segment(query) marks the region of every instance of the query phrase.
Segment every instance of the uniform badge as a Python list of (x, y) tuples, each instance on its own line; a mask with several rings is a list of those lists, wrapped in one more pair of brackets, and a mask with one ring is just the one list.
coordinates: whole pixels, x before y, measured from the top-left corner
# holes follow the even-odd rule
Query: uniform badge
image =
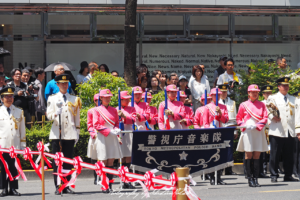
[(226, 86), (222, 86), (222, 89), (226, 89), (227, 87)]
[(107, 94), (109, 94), (109, 90), (107, 90)]
[(151, 96), (151, 94), (149, 93), (147, 93), (147, 96)]
[(62, 76), (62, 80), (66, 80), (66, 76)]
[(284, 81), (287, 82), (288, 82), (288, 79), (286, 77)]
[(129, 95), (129, 92), (127, 92), (127, 95)]
[(176, 89), (176, 86), (174, 84), (173, 89)]
[(267, 87), (267, 90), (270, 90), (270, 87)]
[(182, 90), (181, 94), (184, 95), (184, 92)]
[(139, 91), (139, 88), (136, 88), (136, 91)]
[(298, 93), (298, 96), (300, 96), (300, 93)]
[(254, 88), (257, 89), (257, 86), (255, 84)]
[(11, 94), (12, 90), (11, 88), (10, 88), (8, 88), (8, 92), (10, 92)]

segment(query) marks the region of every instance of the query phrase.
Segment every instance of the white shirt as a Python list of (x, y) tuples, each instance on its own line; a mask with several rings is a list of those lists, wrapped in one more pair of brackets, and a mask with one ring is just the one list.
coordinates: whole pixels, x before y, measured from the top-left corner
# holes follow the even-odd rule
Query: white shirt
[[(194, 76), (192, 75), (189, 80), (188, 87), (191, 88), (191, 84), (192, 80), (195, 80)], [(208, 77), (205, 75), (202, 76), (205, 77), (208, 81)]]
[(78, 84), (79, 84), (83, 83), (85, 78), (87, 77), (81, 74), (78, 74), (76, 78), (77, 85)]
[(207, 93), (210, 93), (210, 87), (209, 82), (206, 78), (205, 76), (202, 76), (200, 84), (196, 79), (195, 79), (191, 81), (191, 86), (190, 88), (193, 98), (200, 101), (201, 97), (205, 92), (205, 89), (207, 89)]

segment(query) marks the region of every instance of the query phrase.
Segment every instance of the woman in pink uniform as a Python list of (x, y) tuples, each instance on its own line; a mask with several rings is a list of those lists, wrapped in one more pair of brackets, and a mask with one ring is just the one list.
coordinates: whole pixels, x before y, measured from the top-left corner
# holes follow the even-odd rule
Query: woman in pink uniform
[[(158, 115), (157, 108), (153, 106), (150, 106), (152, 98), (152, 96), (150, 92), (148, 92), (147, 95), (147, 102), (149, 110), (150, 117), (148, 121), (149, 125), (153, 131), (154, 129), (155, 131), (154, 124), (155, 126), (158, 122)], [(145, 93), (143, 93), (142, 96), (143, 100), (145, 97)]]
[(137, 86), (133, 88), (134, 94), (134, 107), (136, 111), (136, 125), (139, 131), (140, 130), (146, 130), (146, 127), (145, 122), (150, 119), (150, 115), (149, 110), (147, 103), (143, 102), (141, 102), (142, 96), (142, 92), (143, 94), (142, 88), (138, 86)]
[[(193, 125), (194, 119), (194, 113), (191, 107), (187, 106), (184, 106), (186, 115), (185, 118), (180, 121), (181, 125), (182, 125), (182, 129), (189, 129), (189, 126)], [(181, 91), (179, 92), (180, 96), (180, 100), (183, 104), (184, 103), (187, 97), (187, 96), (184, 91)]]
[[(222, 123), (226, 123), (229, 120), (227, 108), (225, 105), (219, 104), (216, 107), (216, 102), (219, 101), (220, 97), (221, 97), (221, 93), (218, 89), (218, 100), (216, 97), (216, 88), (213, 88), (210, 93), (210, 94), (212, 98), (212, 102), (204, 106), (203, 115), (203, 124), (204, 128), (213, 128), (218, 127), (216, 128), (222, 127)], [(226, 183), (221, 179), (221, 175), (223, 170), (218, 170), (217, 175), (217, 184), (220, 185), (226, 185)], [(211, 185), (215, 185), (215, 173), (213, 172), (214, 173), (210, 173), (210, 181)], [(214, 122), (216, 123), (214, 125), (213, 121)]]
[[(87, 151), (87, 157), (90, 158), (91, 158), (91, 163), (94, 164), (97, 162), (97, 152), (93, 147), (93, 138), (95, 135), (96, 134), (95, 131), (91, 131), (90, 133), (91, 137), (89, 139)], [(92, 118), (94, 108), (92, 108), (88, 110), (88, 117), (87, 122), (88, 126), (93, 126), (93, 116)], [(98, 105), (98, 99), (100, 94), (98, 93), (94, 95), (94, 102), (96, 108)], [(97, 175), (95, 171), (94, 172), (94, 184), (97, 185)]]
[[(222, 123), (225, 123), (229, 120), (227, 108), (225, 105), (219, 104), (216, 107), (216, 101), (218, 101), (219, 101), (221, 93), (220, 89), (219, 91), (218, 89), (218, 100), (216, 98), (216, 88), (213, 88), (210, 94), (212, 98), (212, 102), (206, 105), (203, 111), (203, 122), (204, 128), (215, 128), (213, 124), (214, 119), (215, 120), (217, 128), (222, 127)], [(216, 114), (217, 111), (217, 116)]]
[[(130, 102), (131, 96), (128, 91), (122, 91), (120, 92), (121, 104), (121, 110), (118, 110), (118, 106), (117, 108), (118, 114), (122, 119), (124, 123), (124, 130), (129, 131), (127, 130), (133, 131), (132, 126), (136, 121), (136, 111), (134, 107), (132, 107), (128, 106)], [(128, 169), (130, 169), (131, 161), (132, 140), (133, 134), (131, 133), (125, 133), (122, 138), (122, 143), (121, 147), (123, 156), (124, 157), (122, 162), (124, 166), (128, 167)], [(136, 188), (130, 184), (132, 183), (123, 183), (122, 188), (123, 189), (133, 189)]]
[(176, 101), (177, 91), (178, 91), (176, 86), (172, 84), (166, 87), (167, 94), (168, 100), (168, 110), (167, 108), (165, 112), (165, 101), (161, 102), (159, 106), (158, 119), (159, 129), (161, 130), (165, 130), (164, 117), (164, 113), (165, 113), (169, 121), (170, 127), (170, 129), (182, 129), (182, 126), (179, 121), (185, 118), (185, 109), (183, 103), (179, 101)]
[[(88, 112), (88, 130), (90, 134), (93, 139), (91, 146), (96, 151), (97, 159), (103, 161), (105, 165), (109, 168), (113, 168), (113, 163), (115, 159), (119, 159), (123, 157), (120, 145), (118, 138), (118, 135), (120, 135), (119, 123), (119, 119), (118, 115), (117, 110), (109, 105), (112, 95), (109, 89), (105, 89), (100, 91), (100, 98), (102, 105), (94, 108), (91, 112)], [(109, 189), (102, 192), (109, 193), (112, 189), (112, 183), (109, 184)], [(110, 181), (114, 176), (111, 174), (106, 174)]]
[[(199, 107), (196, 111), (194, 119), (194, 129), (198, 129), (203, 128), (203, 119), (202, 121), (204, 106), (200, 106), (202, 107)], [(207, 104), (211, 103), (212, 99), (210, 95), (211, 94), (207, 94)], [(204, 105), (205, 101), (205, 95), (204, 93), (201, 97), (201, 104)]]
[[(260, 187), (257, 180), (259, 175), (260, 159), (260, 153), (268, 151), (268, 146), (264, 131), (264, 128), (267, 123), (268, 119), (268, 114), (266, 106), (263, 102), (258, 101), (259, 93), (260, 90), (257, 85), (253, 84), (248, 87), (248, 92), (249, 100), (242, 103), (240, 106), (236, 118), (238, 126), (246, 126), (246, 129), (242, 129), (242, 134), (241, 134), (237, 148), (237, 151), (245, 152), (245, 161), (247, 174), (248, 178), (248, 182), (250, 187)], [(253, 159), (253, 169), (251, 166), (251, 159)], [(252, 172), (252, 168), (253, 170), (253, 175)]]

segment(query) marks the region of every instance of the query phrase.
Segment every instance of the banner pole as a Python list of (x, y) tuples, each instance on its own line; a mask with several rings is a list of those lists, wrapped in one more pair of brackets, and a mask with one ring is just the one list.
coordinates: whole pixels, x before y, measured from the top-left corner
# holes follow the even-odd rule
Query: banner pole
[[(189, 180), (187, 179), (183, 180), (181, 180), (177, 182), (176, 189), (176, 191), (177, 195), (176, 193), (177, 200), (188, 200), (188, 198), (184, 191), (185, 186), (186, 184), (189, 185)], [(189, 168), (185, 167), (183, 168), (176, 168), (176, 173), (178, 178), (185, 177), (189, 177)]]
[(215, 185), (217, 185), (217, 171), (215, 171)]
[[(42, 200), (45, 200), (45, 181), (44, 166), (44, 159), (43, 155), (44, 153), (42, 150), (41, 155), (41, 163), (42, 177)], [(42, 138), (42, 143), (44, 146), (44, 141)]]

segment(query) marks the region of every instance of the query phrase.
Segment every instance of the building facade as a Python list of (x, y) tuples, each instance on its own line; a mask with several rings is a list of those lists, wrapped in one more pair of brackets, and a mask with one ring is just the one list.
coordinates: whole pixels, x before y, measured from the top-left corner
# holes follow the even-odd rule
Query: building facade
[[(150, 0), (138, 0), (137, 17), (137, 65), (144, 63), (148, 66), (150, 71), (158, 68), (166, 73), (176, 72), (190, 77), (192, 66), (203, 63), (206, 67), (206, 75), (212, 80), (214, 71), (219, 65), (219, 57), (223, 55), (234, 57), (236, 70), (247, 70), (247, 64), (261, 60), (281, 57), (285, 57), (289, 66), (294, 70), (300, 61), (300, 45), (299, 41), (300, 29), (300, 0), (294, 0)], [(124, 51), (124, 29), (125, 15), (124, 0), (0, 0), (0, 45), (9, 50), (13, 54), (3, 58), (6, 74), (12, 69), (26, 63), (33, 68), (44, 67), (54, 62), (61, 61), (69, 63), (78, 69), (72, 75), (77, 76), (82, 61), (94, 61), (99, 64), (106, 63), (110, 70), (116, 70), (123, 75)]]

